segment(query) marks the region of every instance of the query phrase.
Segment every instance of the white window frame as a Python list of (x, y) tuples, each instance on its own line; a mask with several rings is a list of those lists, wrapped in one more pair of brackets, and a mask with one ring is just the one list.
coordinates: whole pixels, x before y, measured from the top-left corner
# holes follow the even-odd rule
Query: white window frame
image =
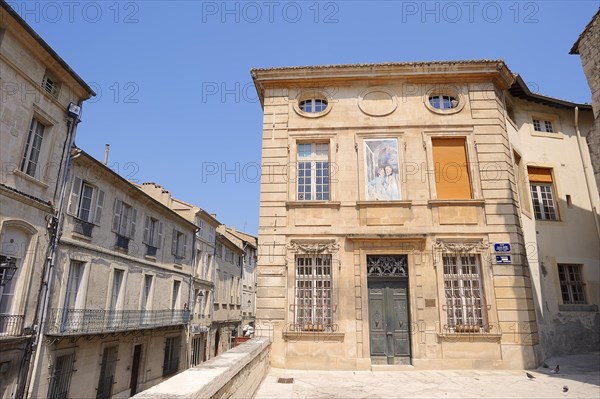
[[(532, 204), (534, 216), (536, 220), (559, 221), (558, 209), (556, 205), (556, 201), (554, 199), (554, 187), (553, 183), (530, 182), (530, 192), (532, 199)], [(546, 199), (543, 198), (542, 194), (546, 194)]]
[(163, 223), (158, 219), (146, 214), (144, 222), (144, 230), (143, 243), (149, 246), (156, 248), (160, 248), (162, 243), (163, 235)]
[[(135, 228), (137, 216), (137, 209), (133, 207), (129, 204), (119, 199), (115, 199), (115, 202), (113, 216), (113, 231), (120, 236), (132, 239), (135, 234)], [(127, 213), (123, 211), (127, 209)]]
[[(104, 203), (105, 195), (104, 191), (77, 176), (74, 176), (72, 184), (67, 213), (68, 213), (80, 220), (97, 225), (100, 225)], [(84, 192), (86, 188), (92, 189), (92, 195), (90, 199), (90, 203), (87, 218), (82, 213), (84, 209)]]
[(43, 161), (43, 153), (44, 139), (47, 134), (48, 127), (37, 118), (34, 116), (31, 121), (24, 150), (20, 169), (22, 172), (30, 176), (39, 180), (40, 163)]
[(198, 221), (198, 228), (199, 228), (198, 232), (198, 236), (202, 238), (203, 238), (204, 234), (204, 220), (200, 219)]
[(215, 230), (213, 226), (209, 226), (208, 233), (208, 238), (209, 242), (214, 243), (215, 239)]
[(187, 256), (187, 234), (184, 233), (174, 228), (172, 238), (172, 247), (171, 252), (175, 257), (177, 259), (185, 259)]
[[(301, 201), (331, 201), (331, 157), (330, 151), (331, 145), (329, 141), (323, 142), (324, 141), (306, 142), (301, 141), (297, 143), (296, 154), (296, 200)], [(303, 146), (310, 146), (310, 155), (301, 158), (301, 148), (306, 148)], [(327, 188), (320, 193), (317, 193), (317, 186)], [(300, 166), (306, 163), (310, 163), (308, 169)], [(310, 174), (307, 182), (305, 174), (308, 170)], [(322, 179), (320, 184), (317, 182), (320, 177)], [(323, 179), (327, 179), (327, 183), (323, 183)], [(306, 191), (307, 186), (310, 192)], [(322, 151), (324, 146), (326, 151)], [(321, 176), (316, 175), (321, 172)], [(319, 194), (322, 198), (317, 198)], [(301, 187), (305, 188), (301, 191)], [(305, 197), (310, 196), (310, 198)]]

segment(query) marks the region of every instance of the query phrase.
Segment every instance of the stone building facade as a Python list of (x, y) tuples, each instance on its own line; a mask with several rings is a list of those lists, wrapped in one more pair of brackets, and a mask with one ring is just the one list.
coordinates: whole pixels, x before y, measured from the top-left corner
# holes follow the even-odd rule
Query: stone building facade
[(545, 358), (559, 354), (588, 352), (597, 349), (600, 342), (600, 315), (598, 311), (600, 283), (600, 230), (598, 226), (598, 191), (592, 172), (590, 154), (580, 132), (587, 131), (594, 125), (594, 116), (590, 104), (577, 104), (531, 93), (518, 75), (516, 81), (507, 94), (507, 129), (512, 149), (522, 225), (524, 230), (527, 256), (530, 267), (536, 307), (537, 330)]
[(242, 284), (241, 288), (242, 302), (241, 304), (243, 332), (245, 336), (251, 336), (255, 328), (256, 312), (255, 306), (256, 290), (256, 271), (257, 249), (258, 245), (257, 238), (244, 232), (239, 231), (235, 228), (227, 228), (228, 232), (242, 241), (244, 250), (242, 262)]
[(211, 350), (215, 334), (212, 328), (212, 306), (214, 299), (215, 273), (215, 250), (216, 230), (220, 223), (215, 217), (199, 207), (172, 197), (171, 193), (163, 187), (154, 183), (142, 183), (140, 189), (191, 222), (195, 224), (197, 229), (193, 242), (192, 276), (193, 288), (190, 293), (189, 301), (191, 313), (189, 329), (190, 337), (189, 341), (190, 361), (188, 366), (194, 366), (212, 357)]
[(79, 120), (75, 106), (69, 114), (69, 104), (80, 106), (95, 93), (68, 65), (63, 59), (44, 42), (6, 2), (0, 0), (0, 157), (2, 165), (0, 178), (0, 398), (10, 398), (22, 396), (26, 389), (31, 362), (34, 358), (34, 344), (40, 316), (39, 301), (44, 291), (43, 281), (49, 266), (47, 259), (51, 254), (59, 216), (60, 203), (68, 161), (70, 144), (74, 140)]
[(241, 298), (242, 294), (241, 283), (244, 249), (242, 240), (228, 232), (225, 225), (221, 225), (217, 230), (215, 257), (216, 262), (215, 277), (215, 290), (213, 306), (213, 327), (214, 331), (213, 350), (214, 357), (233, 347), (234, 339), (242, 334)]
[(139, 188), (81, 150), (74, 148), (71, 177), (68, 186), (68, 199), (56, 264), (49, 282), (51, 295), (43, 330), (44, 334), (31, 389), (31, 397), (61, 398), (66, 397), (128, 397), (160, 382), (188, 366), (187, 326), (189, 319), (190, 277), (192, 273), (192, 247), (196, 226), (143, 192)]
[[(275, 367), (319, 369), (364, 369), (410, 364), (419, 368), (529, 368), (541, 361), (535, 302), (525, 234), (523, 227), (509, 131), (506, 120), (508, 92), (516, 78), (502, 61), (473, 61), (373, 64), (255, 69), (251, 71), (264, 113), (259, 235), (257, 332), (273, 337), (271, 364)], [(530, 117), (522, 129), (530, 129), (534, 122)]]
[(571, 49), (570, 54), (579, 54), (582, 62), (583, 70), (592, 93), (592, 103), (595, 119), (593, 128), (588, 131), (590, 132), (583, 131), (587, 141), (592, 160), (592, 164), (593, 168), (597, 187), (600, 187), (600, 9), (593, 17)]

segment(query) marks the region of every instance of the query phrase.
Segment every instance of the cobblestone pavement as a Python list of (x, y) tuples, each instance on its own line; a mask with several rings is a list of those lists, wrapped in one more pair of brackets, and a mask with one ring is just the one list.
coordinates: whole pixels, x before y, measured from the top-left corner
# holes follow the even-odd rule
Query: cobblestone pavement
[[(524, 370), (451, 370), (427, 371), (337, 371), (289, 370), (272, 368), (255, 395), (255, 399), (288, 398), (525, 398), (587, 398), (600, 399), (600, 353), (590, 353), (583, 355), (576, 355), (556, 357), (545, 360), (550, 367), (528, 371), (537, 378), (529, 381)], [(293, 383), (287, 384), (277, 382), (279, 377), (295, 379)], [(550, 371), (556, 364), (560, 364), (560, 372), (554, 375)], [(563, 386), (568, 386), (568, 392), (563, 392)]]

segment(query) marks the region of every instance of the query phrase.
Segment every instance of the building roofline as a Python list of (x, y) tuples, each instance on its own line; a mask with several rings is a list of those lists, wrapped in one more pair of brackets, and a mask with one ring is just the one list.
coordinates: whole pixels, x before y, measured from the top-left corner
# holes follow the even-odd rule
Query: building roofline
[(191, 209), (196, 208), (199, 210), (195, 213), (199, 213), (205, 216), (216, 224), (221, 226), (221, 222), (219, 222), (219, 220), (214, 217), (204, 209), (198, 206), (174, 197), (171, 197), (172, 201), (175, 201), (181, 204), (190, 208)]
[(151, 203), (155, 206), (166, 210), (170, 213), (177, 219), (193, 229), (194, 233), (198, 228), (195, 224), (191, 222), (167, 206), (147, 194), (138, 187), (138, 185), (127, 180), (82, 149), (78, 147), (74, 146), (72, 150), (75, 154), (81, 155), (89, 161), (96, 164), (100, 168), (106, 171), (112, 176), (122, 183), (134, 189), (136, 193), (148, 199), (147, 203)]
[(515, 74), (515, 80), (509, 91), (512, 96), (515, 97), (557, 108), (566, 109), (573, 109), (577, 107), (582, 110), (592, 110), (592, 105), (585, 103), (577, 103), (552, 97), (531, 92), (527, 85), (519, 74)]
[(37, 34), (29, 24), (4, 0), (0, 0), (0, 7), (5, 10), (22, 28), (26, 30), (28, 34), (36, 40), (38, 44), (56, 60), (87, 92), (91, 98), (96, 95), (96, 94), (86, 82), (68, 65), (64, 59), (60, 57), (52, 47)]
[(579, 44), (581, 40), (589, 30), (594, 22), (597, 18), (600, 18), (600, 6), (597, 11), (581, 33), (576, 41), (573, 45), (569, 53), (570, 54), (579, 54)]
[(247, 243), (252, 247), (256, 249), (257, 247), (257, 237), (254, 236), (244, 232), (237, 231), (237, 230), (233, 231), (230, 227), (226, 227), (226, 231), (231, 234), (235, 236), (241, 240)]
[(355, 81), (361, 79), (372, 81), (376, 79), (391, 79), (396, 78), (418, 80), (426, 77), (430, 78), (434, 76), (442, 81), (453, 81), (462, 76), (471, 75), (475, 79), (490, 79), (502, 89), (507, 89), (512, 85), (514, 78), (505, 62), (501, 59), (495, 60), (476, 60), (434, 61), (373, 63), (283, 67), (263, 68), (252, 68), (250, 72), (262, 106), (264, 108), (264, 92), (266, 88), (296, 84), (312, 84), (324, 81), (329, 82)]

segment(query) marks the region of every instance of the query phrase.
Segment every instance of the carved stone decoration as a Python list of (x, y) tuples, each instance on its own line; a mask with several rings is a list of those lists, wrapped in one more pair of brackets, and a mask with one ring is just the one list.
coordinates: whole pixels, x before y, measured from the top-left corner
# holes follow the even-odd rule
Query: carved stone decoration
[(322, 253), (326, 253), (331, 254), (339, 251), (339, 244), (334, 240), (330, 241), (320, 242), (306, 242), (292, 241), (288, 246), (288, 250), (292, 252), (298, 253), (315, 254)]
[(367, 277), (408, 277), (408, 263), (406, 255), (393, 255), (383, 256), (369, 255), (367, 258)]
[(433, 245), (433, 249), (441, 252), (454, 253), (482, 252), (490, 248), (487, 240), (483, 239), (479, 241), (467, 242), (452, 242), (441, 240), (436, 240), (435, 244)]

